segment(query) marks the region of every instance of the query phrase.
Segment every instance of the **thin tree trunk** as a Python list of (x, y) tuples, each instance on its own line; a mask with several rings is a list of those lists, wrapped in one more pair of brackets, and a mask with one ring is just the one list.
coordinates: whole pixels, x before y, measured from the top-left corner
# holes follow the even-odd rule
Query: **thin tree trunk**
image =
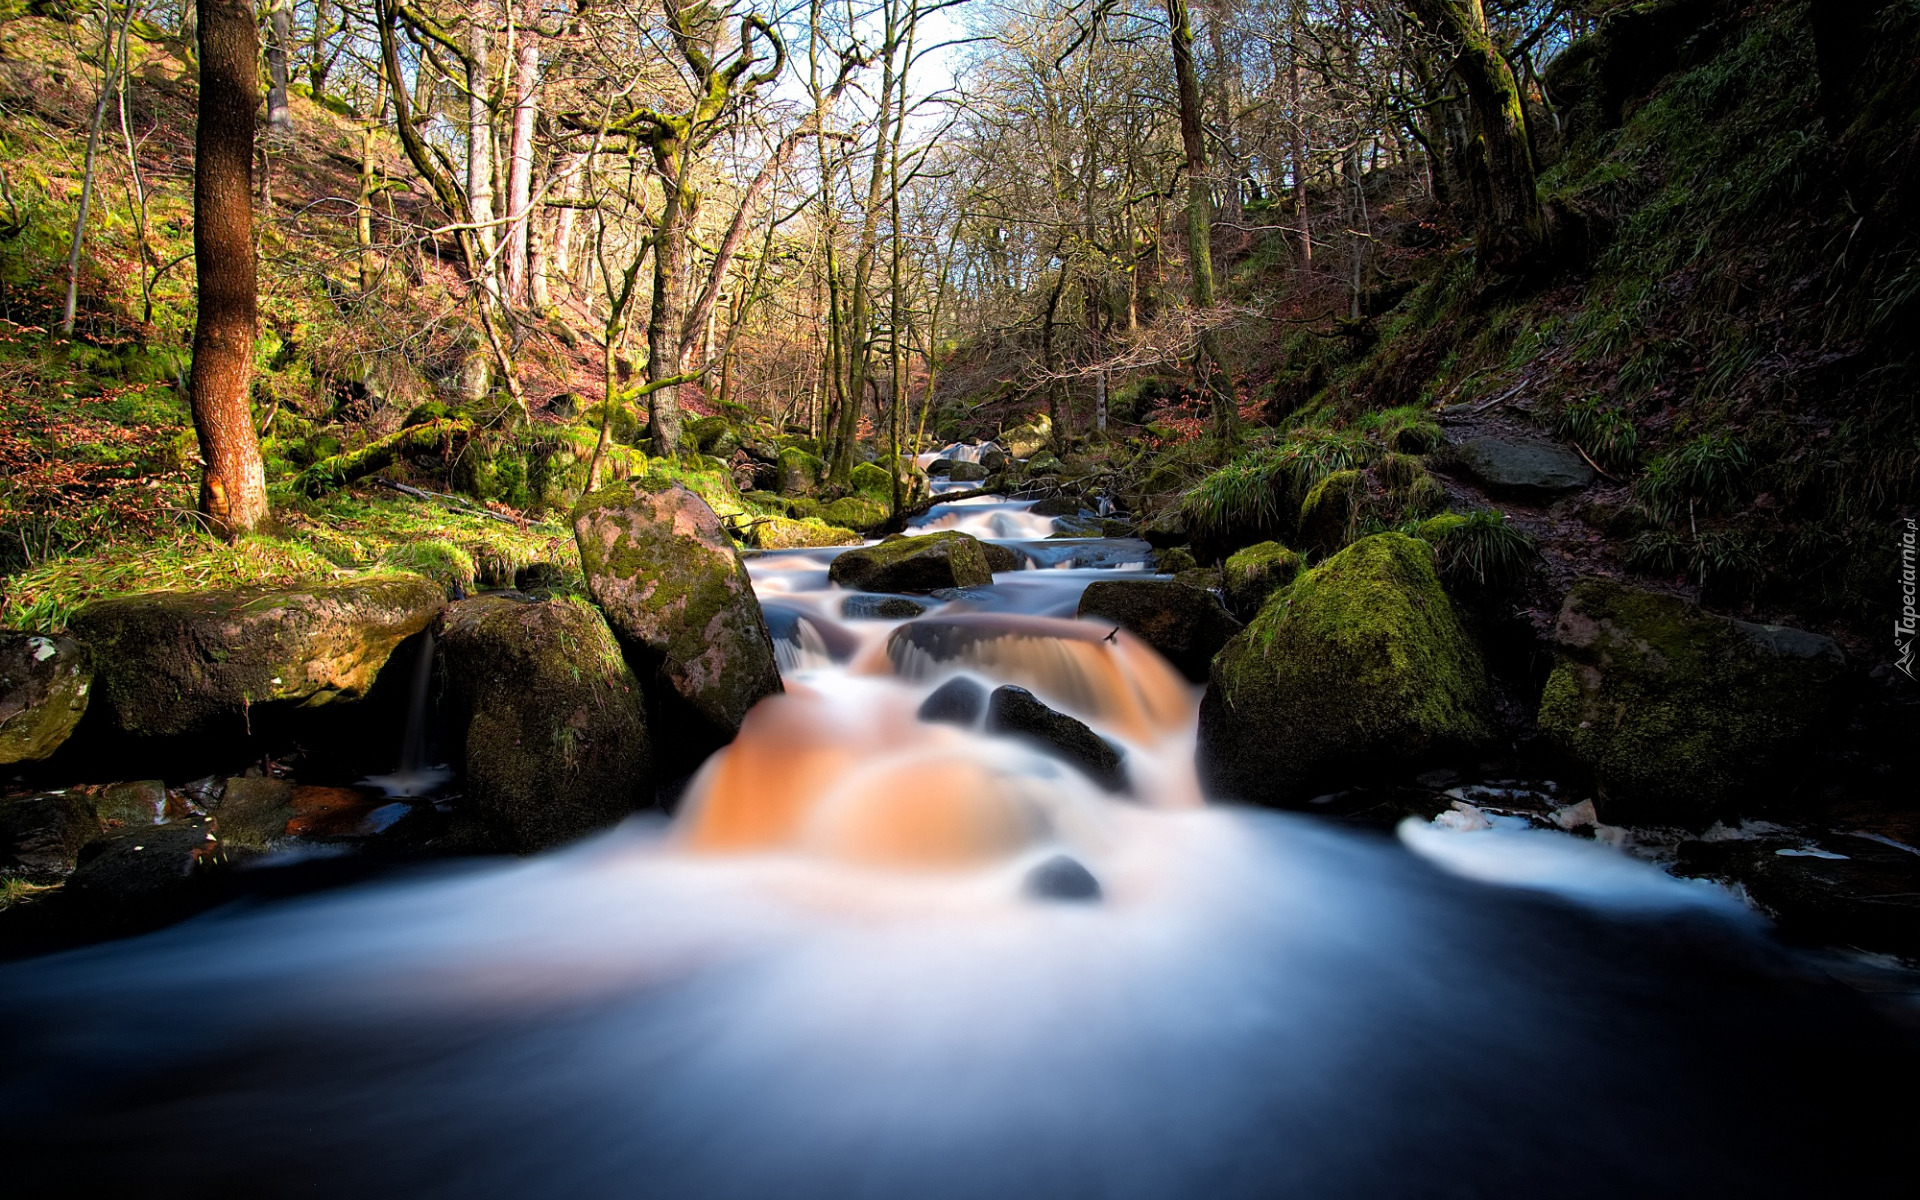
[(149, 269), (158, 265), (149, 240), (149, 212), (148, 197), (128, 119), (127, 88), (129, 53), (128, 35), (130, 22), (123, 22), (118, 43), (117, 102), (119, 122), (129, 171), (130, 209), (134, 221), (139, 252), (137, 265), (142, 301), (142, 322), (149, 324), (153, 321), (152, 287), (155, 281)]
[(469, 220), (476, 227), (471, 235), (477, 248), (476, 282), (489, 292), (498, 292), (495, 254), (496, 240), (494, 227), (491, 113), (487, 101), (489, 86), (489, 32), (476, 15), (468, 24), (468, 49), (466, 83), (468, 92), (467, 151), (466, 165)]
[(1300, 248), (1300, 262), (1303, 270), (1311, 269), (1313, 258), (1310, 206), (1307, 185), (1308, 172), (1307, 155), (1307, 142), (1300, 81), (1298, 41), (1302, 32), (1302, 0), (1293, 0), (1290, 6), (1290, 33), (1287, 69), (1290, 113), (1292, 122), (1291, 150)]
[(256, 325), (256, 268), (252, 238), (252, 178), (254, 130), (259, 100), (257, 78), (258, 45), (254, 14), (247, 0), (197, 0), (200, 39), (200, 102), (196, 134), (194, 245), (199, 294), (190, 382), (190, 404), (204, 466), (199, 503), (216, 532), (230, 538), (254, 531), (268, 515), (264, 472), (248, 399)]
[(515, 76), (516, 97), (509, 183), (509, 244), (507, 249), (508, 297), (515, 303), (527, 303), (530, 236), (534, 129), (538, 96), (539, 48), (537, 25), (543, 0), (529, 0), (521, 18)]
[[(89, 135), (84, 157), (82, 188), (68, 257), (68, 283), (63, 310), (62, 333), (71, 337), (75, 325), (77, 306), (77, 286), (96, 171), (97, 154), (108, 103), (116, 93), (117, 60), (113, 50), (115, 40), (110, 9), (103, 9), (101, 20), (101, 84), (89, 129)], [(132, 6), (127, 6), (127, 19), (131, 20)]]
[(270, 81), (268, 97), (268, 136), (278, 137), (290, 134), (292, 127), (288, 92), (289, 74), (289, 49), (292, 39), (292, 0), (270, 0), (268, 15), (269, 35), (266, 56)]
[[(1187, 227), (1192, 302), (1200, 319), (1205, 320), (1215, 303), (1211, 250), (1211, 203), (1202, 120), (1200, 91), (1193, 58), (1191, 20), (1186, 0), (1166, 0), (1179, 103), (1179, 118), (1188, 180)], [(1216, 429), (1224, 435), (1231, 433), (1237, 416), (1233, 384), (1227, 375), (1215, 336), (1209, 328), (1200, 335), (1200, 379), (1212, 396), (1212, 411)]]
[(356, 237), (359, 255), (359, 269), (360, 287), (363, 294), (370, 293), (378, 283), (379, 265), (373, 252), (372, 223), (375, 192), (375, 164), (374, 155), (375, 135), (383, 120), (386, 107), (387, 80), (383, 71), (377, 80), (375, 104), (362, 131), (360, 187), (358, 200)]

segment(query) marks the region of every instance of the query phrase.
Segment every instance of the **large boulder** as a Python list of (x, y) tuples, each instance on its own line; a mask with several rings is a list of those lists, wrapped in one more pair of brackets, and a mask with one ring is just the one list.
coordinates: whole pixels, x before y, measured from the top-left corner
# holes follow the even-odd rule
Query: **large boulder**
[(1728, 801), (1779, 776), (1799, 755), (1807, 740), (1832, 714), (1847, 656), (1832, 639), (1793, 629), (1748, 623), (1705, 613), (1684, 598), (1644, 591), (1609, 580), (1588, 577), (1574, 584), (1555, 625), (1556, 665), (1547, 683), (1539, 714), (1540, 727), (1563, 751), (1594, 774), (1605, 819), (1704, 825)]
[(980, 482), (986, 480), (991, 472), (983, 463), (964, 461), (952, 462), (948, 475), (949, 479), (954, 482)]
[(529, 603), (506, 597), (483, 596), (451, 604), (441, 620), (439, 645), (456, 722), (461, 725), (466, 793), (496, 841), (505, 848), (530, 853), (609, 826), (653, 800), (653, 759), (641, 687), (601, 614), (581, 601), (564, 599)]
[(176, 918), (219, 898), (217, 882), (229, 862), (227, 849), (215, 831), (216, 821), (196, 816), (156, 828), (125, 828), (94, 840), (82, 850), (78, 866), (67, 880), (64, 894), (83, 909), (133, 927), (148, 926)]
[(585, 496), (574, 511), (573, 522), (588, 589), (642, 679), (662, 698), (670, 697), (722, 739), (730, 739), (755, 701), (782, 690), (773, 645), (744, 565), (716, 514), (701, 498), (678, 483), (647, 478), (619, 484)]
[(95, 667), (95, 696), (121, 731), (137, 735), (174, 735), (202, 732), (243, 715), (250, 706), (273, 702), (312, 705), (364, 696), (398, 644), (428, 626), (443, 605), (442, 589), (417, 575), (396, 574), (290, 589), (249, 588), (198, 592), (158, 592), (96, 601), (81, 608), (69, 623), (70, 632), (89, 649)]
[(903, 537), (847, 551), (834, 559), (829, 570), (830, 581), (845, 587), (874, 592), (931, 592), (937, 589), (991, 585), (993, 572), (979, 541), (967, 534), (951, 530), (913, 537)]
[(782, 496), (812, 496), (817, 492), (825, 476), (825, 465), (818, 457), (796, 446), (790, 446), (780, 450), (777, 457), (778, 482), (777, 489)]
[(857, 494), (843, 497), (823, 506), (818, 513), (819, 519), (836, 526), (849, 529), (862, 529), (874, 527), (884, 522), (889, 514), (888, 504), (864, 494)]
[(296, 786), (287, 780), (265, 776), (227, 778), (217, 803), (212, 806), (220, 839), (229, 846), (264, 849), (288, 836), (288, 829), (296, 814), (293, 802)]
[(1143, 639), (1192, 681), (1205, 682), (1212, 659), (1241, 628), (1241, 623), (1230, 616), (1210, 592), (1175, 581), (1118, 579), (1094, 581), (1084, 590), (1076, 613), (1082, 619), (1110, 621)]
[(1270, 598), (1253, 622), (1215, 660), (1198, 721), (1202, 777), (1215, 795), (1283, 805), (1305, 800), (1328, 783), (1347, 783), (1418, 762), (1441, 751), (1473, 746), (1490, 736), (1491, 700), (1481, 653), (1457, 618), (1435, 572), (1430, 547), (1400, 533), (1364, 537)]
[(1444, 465), (1479, 482), (1489, 493), (1526, 500), (1546, 501), (1591, 485), (1596, 473), (1577, 453), (1554, 442), (1483, 437), (1471, 439), (1451, 448), (1443, 457)]
[(82, 648), (69, 638), (0, 630), (0, 764), (43, 759), (52, 754), (72, 732), (87, 708), (93, 675)]

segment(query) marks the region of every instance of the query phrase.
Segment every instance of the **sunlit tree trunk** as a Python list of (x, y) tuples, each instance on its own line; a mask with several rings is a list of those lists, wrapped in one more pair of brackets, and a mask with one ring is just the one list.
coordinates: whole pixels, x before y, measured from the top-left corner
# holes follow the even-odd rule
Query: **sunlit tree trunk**
[(521, 39), (515, 62), (515, 103), (508, 204), (509, 240), (506, 252), (509, 299), (518, 304), (528, 301), (528, 282), (535, 119), (537, 114), (539, 63), (540, 52), (537, 25), (543, 0), (528, 0), (516, 35)]
[(268, 127), (270, 136), (282, 136), (290, 133), (292, 128), (288, 90), (289, 78), (289, 48), (292, 41), (292, 0), (268, 0), (268, 41), (266, 55), (269, 76), (268, 109)]
[(253, 11), (247, 0), (197, 0), (200, 47), (200, 95), (195, 147), (194, 252), (198, 281), (198, 303), (190, 381), (190, 404), (204, 466), (199, 507), (219, 534), (232, 538), (256, 529), (268, 515), (264, 471), (248, 399), (256, 325), (256, 268), (252, 240), (252, 172), (255, 119), (259, 101), (257, 78), (258, 42)]

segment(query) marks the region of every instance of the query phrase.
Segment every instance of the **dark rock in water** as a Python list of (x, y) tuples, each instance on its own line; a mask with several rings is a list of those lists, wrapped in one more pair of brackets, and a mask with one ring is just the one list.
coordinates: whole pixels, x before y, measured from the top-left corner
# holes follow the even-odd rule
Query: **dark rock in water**
[(943, 531), (849, 550), (834, 559), (828, 571), (832, 582), (858, 590), (880, 592), (930, 592), (943, 588), (991, 585), (992, 571), (980, 543), (973, 536), (955, 531)]
[(1043, 899), (1077, 901), (1098, 901), (1101, 897), (1101, 889), (1097, 879), (1079, 862), (1067, 855), (1058, 855), (1034, 867), (1026, 876), (1024, 887), (1029, 895)]
[(1539, 712), (1540, 729), (1565, 753), (1592, 772), (1599, 786), (1601, 815), (1611, 823), (1650, 821), (1703, 827), (1720, 807), (1748, 791), (1776, 781), (1831, 717), (1848, 659), (1830, 638), (1784, 627), (1752, 624), (1706, 613), (1681, 597), (1639, 590), (1602, 578), (1577, 581), (1563, 604), (1554, 635), (1557, 664), (1547, 683)]
[(0, 870), (38, 881), (57, 879), (72, 870), (83, 846), (98, 835), (102, 829), (91, 802), (76, 794), (48, 793), (0, 802)]
[(1056, 517), (1076, 516), (1083, 510), (1078, 496), (1060, 495), (1045, 498), (1032, 505), (1030, 510), (1034, 515)]
[(645, 683), (708, 728), (699, 732), (714, 741), (730, 740), (754, 702), (782, 690), (772, 642), (744, 565), (719, 519), (705, 501), (677, 482), (627, 481), (585, 496), (574, 511), (573, 524), (589, 592)]
[(1026, 569), (1033, 561), (1027, 554), (1017, 548), (1000, 543), (983, 541), (980, 546), (987, 559), (990, 570), (995, 573)]
[(1911, 957), (1920, 953), (1920, 853), (1859, 833), (1831, 833), (1811, 843), (1805, 839), (1768, 837), (1686, 842), (1680, 845), (1675, 870), (1684, 875), (1711, 877), (1742, 886), (1748, 897), (1774, 917), (1782, 934), (1799, 941), (1826, 946), (1844, 946)]
[(219, 837), (228, 845), (262, 848), (286, 836), (288, 824), (296, 815), (292, 804), (294, 785), (286, 780), (264, 777), (237, 777), (226, 780), (223, 796), (214, 810)]
[(992, 594), (985, 587), (951, 587), (935, 589), (928, 594), (931, 598), (945, 602), (951, 602), (961, 600), (980, 600)]
[(1147, 580), (1101, 580), (1090, 584), (1082, 594), (1077, 613), (1080, 618), (1114, 622), (1148, 643), (1191, 680), (1204, 682), (1212, 659), (1242, 627), (1211, 593), (1175, 581)]
[(948, 478), (954, 482), (977, 482), (985, 480), (990, 473), (989, 469), (980, 463), (964, 461), (954, 461), (949, 469)]
[(237, 723), (250, 707), (280, 700), (310, 706), (365, 696), (397, 645), (426, 627), (444, 604), (440, 588), (417, 575), (392, 575), (302, 588), (150, 593), (96, 601), (79, 609), (69, 630), (90, 649), (96, 673), (95, 696), (121, 731), (137, 735), (173, 735), (203, 732), (226, 720)]
[(80, 645), (69, 638), (0, 630), (0, 764), (45, 759), (64, 743), (86, 711), (94, 674)]
[(1108, 791), (1120, 791), (1128, 787), (1126, 773), (1119, 753), (1083, 722), (1050, 708), (1024, 688), (1008, 685), (995, 688), (988, 700), (986, 731), (1014, 735), (1043, 746), (1081, 769)]
[(930, 463), (925, 472), (930, 476), (937, 476), (946, 475), (951, 471), (957, 460), (946, 458), (939, 458)]
[(1102, 536), (1104, 531), (1104, 523), (1098, 519), (1075, 516), (1054, 517), (1054, 532), (1048, 536), (1059, 538), (1081, 538)]
[(214, 830), (214, 822), (206, 818), (192, 818), (156, 828), (119, 830), (88, 843), (64, 890), (67, 897), (86, 908), (111, 913), (133, 923), (152, 923), (178, 916), (215, 897), (208, 885), (211, 877), (228, 862), (226, 849)]
[(224, 792), (225, 782), (224, 777), (217, 775), (210, 775), (185, 783), (180, 789), (191, 802), (209, 810), (218, 803)]
[(144, 827), (162, 823), (176, 816), (189, 815), (185, 807), (177, 801), (170, 805), (170, 797), (163, 781), (157, 779), (115, 783), (99, 788), (93, 795), (94, 808), (100, 819), (109, 826)]
[(841, 615), (848, 619), (910, 619), (924, 614), (927, 610), (925, 605), (902, 596), (862, 594), (856, 594), (843, 601)]
[(1199, 758), (1203, 781), (1221, 797), (1284, 805), (1297, 804), (1332, 785), (1351, 785), (1488, 739), (1493, 707), (1481, 652), (1456, 616), (1436, 574), (1428, 545), (1401, 534), (1379, 534), (1358, 541), (1276, 594), (1244, 632), (1232, 640), (1215, 659), (1199, 718)]
[(809, 639), (817, 639), (834, 661), (844, 661), (859, 649), (859, 637), (840, 624), (823, 618), (803, 608), (792, 607), (775, 600), (768, 603), (763, 610), (770, 634), (776, 642), (785, 642), (797, 648), (805, 648)]
[(1590, 486), (1596, 476), (1590, 466), (1575, 452), (1555, 442), (1478, 438), (1459, 444), (1440, 456), (1441, 465), (1476, 479), (1492, 493), (1523, 499), (1545, 500)]
[(983, 685), (967, 677), (956, 677), (949, 680), (931, 693), (918, 709), (917, 716), (921, 721), (950, 723), (970, 727), (976, 723), (987, 704), (987, 692)]
[(561, 600), (521, 605), (482, 596), (450, 606), (440, 626), (440, 646), (449, 686), (449, 702), (464, 730), (464, 771), (469, 797), (500, 845), (523, 853), (542, 849), (611, 825), (652, 800), (654, 759), (641, 688), (604, 620), (587, 604)]
[(996, 448), (984, 451), (980, 456), (979, 464), (989, 472), (994, 472), (1006, 469), (1009, 464), (1009, 456), (1002, 450)]

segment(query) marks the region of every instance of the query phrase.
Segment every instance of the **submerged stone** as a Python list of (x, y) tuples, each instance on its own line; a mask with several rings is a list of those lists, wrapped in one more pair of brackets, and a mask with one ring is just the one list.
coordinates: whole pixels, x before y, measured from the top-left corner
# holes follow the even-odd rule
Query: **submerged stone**
[(1087, 868), (1071, 857), (1064, 855), (1056, 855), (1035, 867), (1027, 874), (1024, 886), (1027, 894), (1040, 899), (1075, 901), (1098, 901), (1102, 894), (1098, 880)]
[(45, 759), (66, 741), (86, 710), (94, 676), (81, 646), (70, 638), (0, 630), (0, 764)]
[(481, 597), (451, 605), (441, 623), (439, 643), (449, 685), (449, 701), (462, 734), (461, 758), (469, 798), (495, 840), (505, 848), (525, 853), (562, 843), (618, 822), (653, 799), (653, 756), (641, 686), (600, 614), (583, 602), (563, 600), (526, 604), (495, 597)]
[(731, 737), (754, 702), (781, 689), (773, 646), (747, 571), (718, 517), (703, 499), (676, 482), (636, 479), (585, 496), (574, 512), (573, 524), (590, 593), (644, 681), (655, 680), (663, 695), (670, 692), (723, 740)]
[(1416, 539), (1392, 533), (1363, 538), (1272, 596), (1252, 623), (1216, 657), (1199, 716), (1199, 755), (1203, 779), (1217, 795), (1282, 806), (1303, 802), (1331, 782), (1346, 783), (1403, 767), (1441, 751), (1474, 745), (1489, 737), (1492, 712), (1486, 672), (1479, 650), (1458, 620), (1435, 572), (1431, 549)]
[(1024, 552), (1014, 547), (990, 541), (982, 541), (980, 545), (992, 572), (1023, 570), (1032, 564), (1032, 559)]
[(847, 551), (834, 559), (829, 569), (829, 580), (844, 587), (877, 592), (931, 592), (945, 588), (991, 585), (993, 573), (979, 542), (970, 535), (951, 530), (913, 537), (905, 537)]
[(136, 735), (178, 735), (205, 731), (224, 721), (242, 719), (250, 706), (276, 701), (313, 705), (364, 696), (398, 644), (427, 627), (444, 603), (441, 589), (418, 575), (389, 575), (289, 589), (242, 588), (197, 592), (159, 592), (95, 601), (78, 610), (69, 629), (90, 650), (96, 670), (96, 695), (119, 730)]
[(950, 679), (932, 692), (922, 703), (917, 712), (918, 719), (926, 722), (947, 723), (970, 727), (977, 722), (987, 703), (987, 692), (984, 686), (972, 679), (963, 676)]
[(848, 619), (909, 619), (925, 614), (928, 606), (903, 596), (863, 594), (851, 595), (842, 602), (841, 615)]
[(1703, 827), (1724, 804), (1778, 776), (1830, 717), (1847, 661), (1839, 644), (1823, 636), (1784, 627), (1753, 624), (1708, 614), (1681, 597), (1650, 592), (1591, 577), (1575, 584), (1564, 603), (1555, 628), (1556, 665), (1547, 683), (1539, 712), (1540, 728), (1559, 748), (1595, 775), (1605, 819), (1663, 821)]
[(1083, 722), (1048, 707), (1025, 688), (1008, 685), (995, 688), (988, 700), (986, 726), (987, 732), (1013, 735), (1043, 747), (1076, 766), (1107, 791), (1121, 791), (1129, 785), (1120, 753)]
[(1173, 580), (1102, 580), (1091, 583), (1082, 594), (1077, 614), (1083, 620), (1110, 621), (1143, 639), (1192, 681), (1205, 681), (1211, 660), (1241, 627), (1211, 593)]

